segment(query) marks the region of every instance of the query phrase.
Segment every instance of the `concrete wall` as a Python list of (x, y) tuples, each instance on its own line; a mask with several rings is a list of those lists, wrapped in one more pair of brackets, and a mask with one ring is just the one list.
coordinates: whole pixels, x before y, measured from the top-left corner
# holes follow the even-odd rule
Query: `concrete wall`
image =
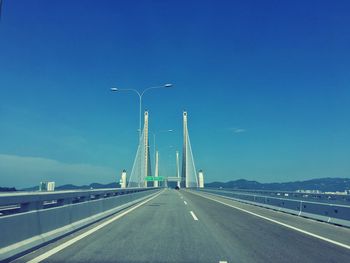
[(209, 189), (218, 190), (222, 190), (236, 193), (253, 195), (260, 196), (265, 196), (279, 198), (287, 199), (291, 199), (295, 200), (295, 199), (314, 202), (325, 203), (329, 203), (331, 202), (335, 204), (341, 204), (345, 205), (350, 203), (350, 195), (338, 194), (313, 193), (302, 192), (288, 191), (283, 191), (261, 190), (238, 189), (220, 188), (207, 188)]
[(0, 217), (0, 261), (9, 258), (59, 237), (63, 235), (67, 234), (119, 211), (122, 209), (142, 200), (159, 191), (159, 189), (150, 189), (148, 190), (123, 192), (123, 194), (105, 198), (72, 204), (63, 205), (51, 208), (34, 210)]
[(297, 215), (331, 223), (345, 226), (350, 227), (350, 206), (328, 203), (323, 203), (300, 200), (296, 200), (283, 198), (279, 198), (268, 196), (255, 195), (252, 191), (249, 193), (242, 193), (230, 191), (214, 189), (198, 189), (198, 191), (203, 191), (209, 193), (215, 194), (233, 199), (242, 202), (260, 206)]

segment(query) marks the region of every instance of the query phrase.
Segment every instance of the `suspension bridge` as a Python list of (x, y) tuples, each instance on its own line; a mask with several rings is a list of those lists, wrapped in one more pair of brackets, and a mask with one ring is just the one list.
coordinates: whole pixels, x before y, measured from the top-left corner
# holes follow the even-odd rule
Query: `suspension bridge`
[(179, 153), (176, 151), (176, 176), (159, 176), (159, 156), (157, 151), (155, 154), (155, 172), (153, 176), (152, 175), (149, 141), (149, 115), (148, 111), (144, 111), (144, 125), (140, 136), (137, 150), (128, 182), (123, 182), (128, 178), (122, 176), (121, 181), (121, 185), (127, 185), (127, 187), (158, 187), (162, 181), (166, 185), (170, 182), (176, 182), (178, 187), (185, 188), (204, 188), (204, 182), (203, 173), (197, 173), (193, 156), (188, 129), (188, 116), (186, 111), (183, 112), (183, 143), (182, 162), (181, 177), (180, 174)]
[[(280, 195), (268, 196), (257, 191), (241, 192), (219, 189), (204, 189), (203, 171), (197, 172), (192, 150), (188, 128), (188, 113), (183, 111), (183, 138), (182, 161), (180, 165), (180, 153), (176, 151), (176, 172), (174, 176), (162, 176), (159, 170), (159, 154), (155, 154), (154, 175), (152, 171), (149, 144), (149, 114), (146, 110), (144, 114), (144, 124), (130, 176), (126, 176), (126, 171), (122, 171), (121, 188), (109, 189), (44, 192), (29, 192), (10, 194), (0, 194), (0, 262), (27, 262), (31, 263), (46, 262), (215, 262), (219, 263), (238, 262), (252, 263), (261, 262), (350, 262), (350, 206), (346, 203), (341, 205), (305, 199), (282, 198)], [(166, 187), (167, 183), (175, 183), (181, 189), (177, 191)]]

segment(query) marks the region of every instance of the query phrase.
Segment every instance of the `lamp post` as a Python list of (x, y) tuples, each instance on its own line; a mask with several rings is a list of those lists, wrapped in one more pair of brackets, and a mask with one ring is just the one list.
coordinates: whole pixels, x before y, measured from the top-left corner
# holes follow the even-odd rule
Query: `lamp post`
[[(141, 92), (135, 89), (121, 89), (114, 87), (110, 88), (110, 89), (112, 92), (129, 91), (133, 92), (137, 94), (139, 98), (139, 137), (138, 135), (139, 143), (140, 145), (141, 141), (142, 131), (141, 133), (142, 125), (142, 100), (143, 96), (147, 91), (155, 89), (166, 88), (170, 88), (174, 85), (169, 83), (168, 84), (164, 84), (159, 86), (150, 87), (145, 89), (142, 91)], [(142, 172), (142, 168), (140, 165), (140, 175)]]
[(170, 83), (169, 83), (167, 84), (166, 84), (159, 86), (150, 87), (145, 89), (141, 92), (135, 89), (118, 89), (120, 88), (113, 87), (110, 89), (112, 92), (129, 91), (134, 92), (138, 95), (139, 99), (139, 140), (141, 139), (141, 135), (142, 117), (142, 99), (144, 94), (148, 91), (154, 89), (166, 88), (170, 88), (174, 85)]

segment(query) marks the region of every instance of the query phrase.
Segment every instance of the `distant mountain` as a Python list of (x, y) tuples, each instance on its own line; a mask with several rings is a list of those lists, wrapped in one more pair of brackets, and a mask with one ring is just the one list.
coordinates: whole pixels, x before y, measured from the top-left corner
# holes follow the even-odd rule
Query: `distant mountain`
[(250, 181), (243, 179), (238, 179), (240, 180), (230, 181), (225, 183), (223, 182), (217, 182), (207, 183), (206, 182), (205, 187), (220, 188), (220, 187), (225, 188), (244, 189), (262, 189), (262, 188), (264, 184), (262, 184), (256, 181)]
[(0, 187), (0, 192), (12, 192), (17, 191), (15, 187)]
[[(321, 179), (316, 179), (301, 181), (290, 182), (280, 183), (261, 183), (256, 181), (252, 181), (241, 179), (233, 181), (225, 182), (216, 182), (206, 183), (204, 187), (221, 188), (241, 189), (264, 190), (294, 191), (302, 189), (305, 190), (319, 190), (324, 192), (329, 191), (333, 192), (338, 191), (344, 191), (350, 189), (350, 178), (319, 178)], [(80, 189), (85, 190), (90, 189), (113, 188), (119, 188), (121, 184), (114, 182), (113, 183), (105, 184), (93, 183), (89, 185), (76, 186), (72, 184), (68, 184), (56, 187), (55, 191), (56, 190), (76, 190)], [(24, 191), (38, 191), (38, 186), (22, 189), (20, 190)], [(13, 188), (8, 188), (4, 187), (7, 189), (11, 189)]]
[(205, 184), (206, 187), (220, 188), (243, 189), (266, 190), (294, 191), (299, 189), (308, 190), (319, 190), (324, 192), (329, 191), (333, 192), (338, 191), (344, 191), (350, 189), (350, 178), (321, 178), (319, 179), (315, 179), (303, 181), (290, 182), (282, 183), (260, 183), (256, 181), (250, 181), (242, 179), (231, 181), (225, 183), (221, 182), (214, 182)]
[(109, 188), (120, 188), (120, 184), (115, 182), (107, 184), (100, 184), (96, 183), (90, 184), (90, 188), (91, 187), (94, 189)]
[[(58, 186), (54, 189), (56, 190), (84, 190), (93, 189), (112, 188), (119, 188), (120, 186), (120, 184), (115, 182), (107, 184), (91, 183), (90, 185), (86, 185), (78, 186), (71, 184), (69, 184)], [(39, 189), (40, 188), (38, 186), (30, 187), (30, 188), (20, 189), (23, 191), (38, 191)]]
[(21, 191), (38, 191), (39, 190), (39, 186), (35, 186), (31, 187), (22, 189), (19, 190)]
[(63, 185), (55, 187), (55, 190), (71, 190), (84, 189), (82, 190), (90, 189), (90, 187), (86, 185), (81, 186), (77, 186), (72, 184), (65, 184), (67, 185)]

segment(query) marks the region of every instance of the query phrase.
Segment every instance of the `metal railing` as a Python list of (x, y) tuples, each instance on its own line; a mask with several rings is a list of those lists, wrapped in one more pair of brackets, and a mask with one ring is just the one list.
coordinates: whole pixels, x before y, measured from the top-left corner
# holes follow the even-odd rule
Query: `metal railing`
[[(287, 193), (287, 192), (269, 191), (240, 190), (224, 189), (217, 189), (206, 188), (197, 190), (214, 194), (215, 194), (242, 202), (272, 209), (297, 215), (331, 223), (350, 227), (350, 204), (346, 200), (329, 199), (326, 194), (320, 196), (322, 198), (307, 197), (303, 196), (303, 193), (288, 192), (287, 196), (281, 193)], [(340, 200), (342, 204), (339, 204)]]
[(208, 188), (208, 189), (228, 191), (232, 192), (258, 195), (271, 197), (275, 197), (289, 199), (296, 199), (300, 200), (320, 202), (329, 203), (333, 203), (346, 205), (350, 205), (350, 195), (342, 194), (334, 194), (307, 192), (285, 191), (258, 190), (244, 189), (240, 189), (218, 188)]
[(0, 261), (8, 259), (58, 238), (112, 215), (124, 209), (145, 199), (161, 190), (160, 188), (129, 188), (125, 189), (107, 189), (68, 191), (50, 192), (26, 192), (6, 194), (0, 194), (0, 204), (2, 216), (0, 216)]
[(106, 198), (149, 190), (154, 188), (132, 188), (120, 189), (110, 188), (108, 189), (82, 190), (55, 191), (53, 192), (20, 192), (0, 194), (0, 216), (38, 210), (84, 202)]

